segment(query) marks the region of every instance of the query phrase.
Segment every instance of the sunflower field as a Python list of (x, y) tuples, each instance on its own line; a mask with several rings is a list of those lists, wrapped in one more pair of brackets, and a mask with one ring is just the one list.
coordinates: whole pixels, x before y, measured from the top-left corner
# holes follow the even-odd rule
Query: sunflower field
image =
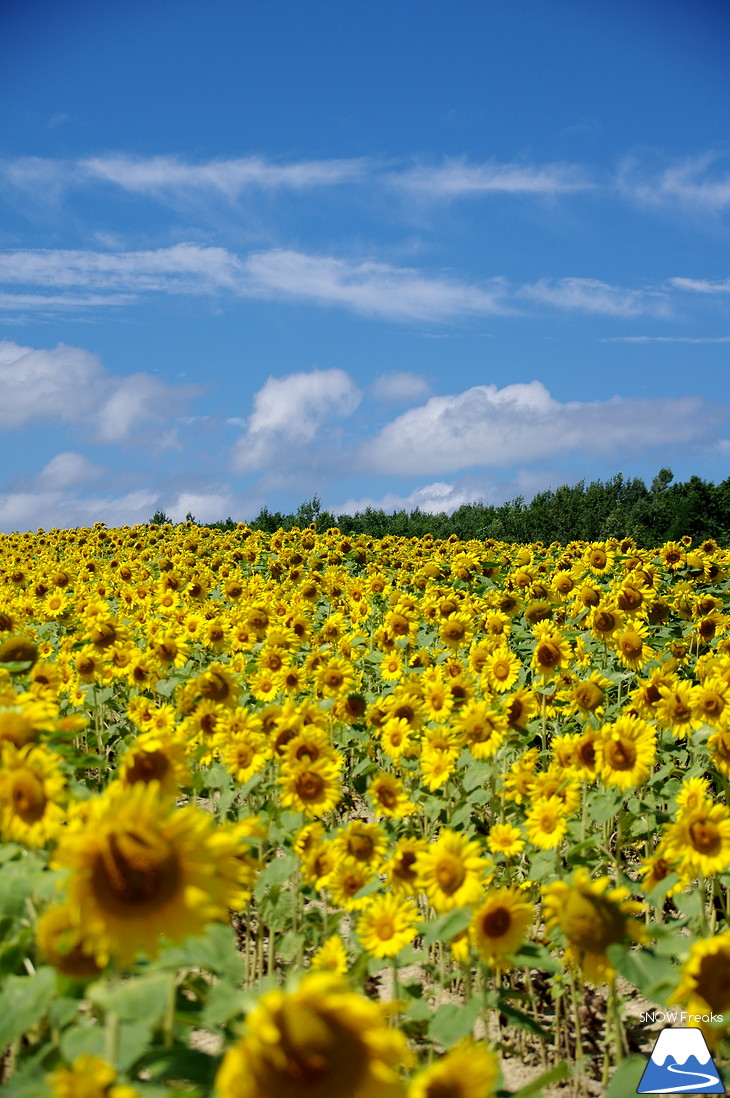
[(686, 538), (648, 551), (627, 539), (563, 545), (344, 536), (338, 530), (218, 531), (189, 524), (0, 535), (0, 1081), (9, 1098), (162, 1098), (489, 1098), (493, 1095), (633, 1094), (662, 1017), (700, 1027), (722, 1073), (730, 1051), (730, 551)]

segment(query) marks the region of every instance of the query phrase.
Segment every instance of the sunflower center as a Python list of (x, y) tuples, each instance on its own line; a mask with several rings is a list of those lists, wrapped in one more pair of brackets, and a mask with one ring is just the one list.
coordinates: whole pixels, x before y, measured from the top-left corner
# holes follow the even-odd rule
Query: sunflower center
[(356, 834), (351, 836), (347, 844), (349, 853), (358, 860), (366, 860), (373, 856), (374, 848), (374, 842), (370, 836), (360, 834)]
[(690, 825), (689, 829), (690, 837), (692, 844), (697, 851), (704, 855), (709, 855), (717, 853), (721, 847), (721, 837), (717, 828), (712, 822), (706, 820), (704, 821), (696, 821)]
[(378, 792), (377, 798), (380, 804), (387, 809), (391, 809), (395, 807), (397, 803), (397, 794), (392, 788), (386, 787), (381, 787)]
[(169, 759), (162, 751), (155, 750), (135, 753), (133, 765), (127, 770), (126, 778), (129, 783), (142, 782), (148, 783), (153, 780), (162, 780), (168, 772), (170, 766)]
[(612, 769), (617, 770), (631, 770), (636, 762), (637, 754), (635, 746), (629, 741), (625, 740), (611, 741), (607, 753), (609, 763)]
[(232, 690), (230, 682), (222, 675), (217, 672), (209, 672), (201, 686), (201, 694), (210, 700), (217, 702), (224, 702), (230, 697)]
[(110, 834), (92, 868), (91, 879), (94, 895), (100, 906), (112, 914), (126, 916), (151, 912), (165, 905), (179, 890), (182, 878), (180, 865), (175, 851), (164, 837), (147, 835), (131, 831)]
[(357, 1032), (347, 1027), (331, 1015), (319, 1012), (309, 1004), (284, 1004), (276, 1018), (279, 1037), (275, 1048), (283, 1054), (283, 1063), (277, 1058), (263, 1065), (261, 1089), (263, 1093), (290, 1098), (317, 1093), (318, 1098), (338, 1098), (343, 1094), (357, 1092), (367, 1069), (367, 1050)]
[(697, 978), (697, 992), (713, 1011), (723, 1013), (730, 1009), (730, 959), (725, 953), (707, 955), (701, 961)]
[(301, 800), (306, 801), (314, 801), (320, 796), (324, 789), (324, 780), (318, 775), (311, 772), (306, 772), (298, 777), (296, 781), (296, 786), (297, 792)]
[(691, 719), (691, 711), (684, 703), (677, 701), (674, 707), (674, 716), (676, 721), (684, 723)]
[(566, 898), (563, 909), (562, 922), (566, 936), (573, 945), (589, 953), (602, 954), (609, 945), (623, 941), (625, 933), (624, 918), (619, 909), (603, 897), (586, 894), (573, 889)]
[(12, 778), (11, 797), (14, 811), (27, 826), (35, 823), (43, 817), (47, 801), (43, 784), (35, 774), (27, 770), (19, 770)]
[(614, 615), (607, 611), (602, 611), (596, 615), (594, 622), (595, 629), (600, 633), (609, 633), (616, 628), (616, 619)]
[(436, 876), (440, 889), (447, 895), (453, 895), (463, 883), (466, 876), (466, 872), (464, 866), (457, 859), (448, 858), (440, 861), (436, 869)]
[(643, 648), (643, 643), (640, 637), (636, 634), (629, 633), (624, 636), (621, 641), (621, 650), (627, 658), (634, 659), (641, 656)]
[(578, 704), (581, 708), (590, 711), (594, 711), (601, 702), (603, 698), (603, 692), (598, 685), (592, 682), (586, 682), (576, 689), (575, 697)]
[(551, 642), (545, 642), (538, 647), (536, 656), (539, 664), (545, 667), (555, 667), (560, 661), (560, 651), (558, 647)]
[(384, 918), (378, 921), (376, 925), (375, 930), (377, 937), (383, 941), (387, 941), (393, 938), (395, 933), (395, 927), (391, 919)]
[(492, 939), (500, 938), (509, 931), (512, 921), (510, 913), (506, 907), (500, 906), (489, 911), (481, 918), (481, 927), (485, 936)]
[(409, 851), (402, 853), (399, 860), (394, 869), (395, 875), (406, 882), (412, 882), (416, 880), (417, 874), (414, 868), (416, 860), (416, 853)]

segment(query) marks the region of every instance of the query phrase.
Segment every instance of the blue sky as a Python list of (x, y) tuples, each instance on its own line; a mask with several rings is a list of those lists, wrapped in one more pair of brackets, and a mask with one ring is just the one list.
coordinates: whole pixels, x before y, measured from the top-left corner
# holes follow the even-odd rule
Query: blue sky
[(202, 0), (13, 0), (0, 13), (4, 54), (0, 90), (0, 530), (146, 521), (158, 507), (178, 519), (252, 518), (263, 505), (288, 511), (315, 493), (336, 513), (369, 504), (451, 510), (469, 499), (495, 502), (565, 483), (622, 473), (650, 480), (661, 466), (718, 481), (730, 474), (730, 383), (730, 8), (707, 2), (573, 0), (459, 3)]

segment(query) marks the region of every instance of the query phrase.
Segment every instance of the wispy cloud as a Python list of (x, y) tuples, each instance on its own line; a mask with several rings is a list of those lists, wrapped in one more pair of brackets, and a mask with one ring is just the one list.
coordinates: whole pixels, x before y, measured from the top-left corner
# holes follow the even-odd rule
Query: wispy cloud
[(674, 277), (669, 280), (669, 284), (676, 289), (692, 293), (709, 294), (723, 294), (730, 293), (730, 278), (723, 281), (716, 281), (678, 277)]
[(392, 172), (386, 177), (390, 185), (431, 199), (449, 199), (467, 196), (497, 194), (551, 196), (592, 189), (595, 185), (588, 179), (585, 169), (578, 165), (551, 164), (541, 165), (489, 162), (474, 165), (462, 159), (451, 159), (441, 165), (421, 166)]
[(615, 342), (635, 344), (671, 343), (688, 344), (717, 344), (730, 343), (730, 336), (714, 337), (663, 336), (636, 335), (632, 336), (604, 337), (598, 341), (611, 343)]
[(426, 379), (414, 373), (405, 371), (395, 371), (377, 377), (370, 386), (370, 390), (375, 399), (384, 403), (399, 404), (411, 403), (424, 398), (430, 393), (430, 386)]
[(170, 155), (147, 158), (118, 155), (91, 157), (77, 162), (80, 178), (113, 184), (126, 190), (150, 194), (173, 191), (213, 191), (232, 199), (251, 188), (301, 190), (306, 188), (330, 186), (359, 179), (366, 168), (366, 161), (358, 159), (309, 160), (280, 164), (259, 156), (230, 159), (219, 159), (195, 164)]
[(611, 285), (597, 279), (577, 278), (570, 277), (552, 281), (543, 279), (521, 288), (520, 293), (523, 297), (564, 310), (584, 312), (617, 317), (630, 317), (646, 314), (664, 316), (669, 315), (669, 306), (665, 296), (661, 291), (628, 289)]
[(625, 161), (620, 170), (616, 187), (623, 196), (647, 206), (681, 206), (695, 213), (714, 214), (720, 213), (730, 205), (730, 172), (715, 169), (719, 158), (714, 152), (701, 156), (688, 158), (653, 175), (647, 175), (633, 159)]
[(485, 288), (454, 279), (430, 276), (411, 268), (401, 268), (373, 260), (353, 261), (326, 256), (314, 256), (287, 250), (272, 250), (251, 255), (245, 263), (251, 291), (267, 296), (304, 300), (323, 305), (340, 305), (358, 312), (392, 319), (443, 320), (463, 316), (502, 313), (508, 311), (503, 301), (504, 286), (501, 280), (492, 280)]

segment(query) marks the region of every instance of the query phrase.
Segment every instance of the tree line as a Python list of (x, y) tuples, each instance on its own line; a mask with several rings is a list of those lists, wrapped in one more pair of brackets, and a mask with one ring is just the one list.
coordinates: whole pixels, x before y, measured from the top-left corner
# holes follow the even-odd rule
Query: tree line
[[(352, 514), (336, 515), (323, 508), (317, 495), (302, 503), (295, 512), (287, 514), (264, 507), (248, 526), (267, 532), (314, 524), (319, 532), (336, 526), (343, 534), (364, 534), (375, 537), (392, 536), (421, 537), (428, 532), (436, 538), (446, 538), (453, 534), (463, 540), (492, 538), (507, 542), (568, 542), (574, 540), (598, 541), (613, 537), (633, 536), (638, 546), (648, 547), (689, 535), (695, 540), (713, 538), (721, 545), (730, 545), (730, 477), (717, 485), (694, 475), (684, 482), (675, 482), (671, 469), (661, 468), (648, 488), (643, 480), (618, 473), (608, 480), (582, 481), (537, 493), (528, 503), (522, 495), (500, 505), (475, 502), (462, 505), (450, 514), (427, 512), (418, 508), (388, 512), (371, 506)], [(199, 525), (225, 530), (235, 528), (236, 523), (230, 516), (227, 520)], [(163, 511), (157, 511), (150, 521), (154, 524), (171, 522)], [(185, 520), (196, 521), (190, 513)]]

